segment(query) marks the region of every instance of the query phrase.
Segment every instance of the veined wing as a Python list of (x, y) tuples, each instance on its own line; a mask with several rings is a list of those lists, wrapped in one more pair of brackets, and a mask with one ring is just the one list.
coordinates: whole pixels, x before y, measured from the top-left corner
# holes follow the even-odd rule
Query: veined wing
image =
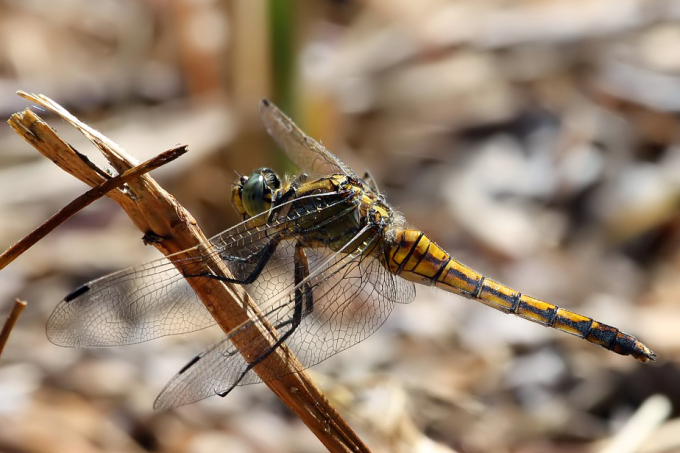
[(297, 166), (313, 175), (319, 175), (324, 176), (332, 174), (344, 174), (350, 176), (357, 177), (353, 170), (319, 142), (305, 134), (293, 121), (271, 102), (265, 99), (261, 101), (260, 112), (261, 118), (269, 135), (281, 146), (290, 158)]
[[(277, 327), (278, 335), (267, 343), (260, 337), (259, 351), (265, 351), (290, 328), (296, 309), (296, 291), (306, 291), (311, 297), (312, 305), (311, 310), (304, 309), (300, 323), (284, 341), (306, 369), (356, 344), (374, 333), (388, 317), (395, 303), (409, 303), (415, 296), (414, 284), (389, 273), (380, 259), (368, 254), (373, 247), (380, 246), (378, 232), (361, 240), (361, 233), (337, 253), (326, 249), (305, 249), (310, 269), (310, 275), (295, 286), (292, 276), (288, 277), (288, 285), (275, 297), (257, 300), (269, 324)], [(265, 330), (259, 319), (253, 319), (234, 330), (221, 341), (191, 361), (168, 383), (156, 400), (154, 407), (160, 409), (188, 404), (213, 395), (227, 393), (237, 385), (256, 383), (260, 378), (231, 342), (238, 337), (253, 338), (252, 329)], [(289, 260), (288, 264), (278, 269), (292, 269), (294, 243), (281, 244), (282, 261)], [(266, 379), (279, 377), (272, 371), (268, 377), (264, 369)]]
[[(125, 269), (89, 282), (67, 296), (58, 304), (47, 323), (47, 336), (53, 343), (64, 346), (91, 346), (100, 347), (139, 343), (163, 336), (194, 331), (211, 326), (215, 321), (198, 298), (186, 279), (176, 268), (172, 261), (201, 261), (211, 259), (219, 255), (228, 266), (234, 278), (242, 280), (257, 267), (263, 253), (272, 241), (295, 230), (296, 223), (310, 216), (315, 216), (326, 209), (344, 201), (344, 193), (329, 193), (297, 198), (279, 206), (281, 213), (263, 225), (262, 216), (269, 216), (268, 212), (251, 218), (211, 238), (212, 248), (197, 257), (183, 258), (187, 251), (179, 252), (169, 258), (158, 259), (142, 265)], [(295, 203), (287, 213), (285, 208), (291, 203)]]

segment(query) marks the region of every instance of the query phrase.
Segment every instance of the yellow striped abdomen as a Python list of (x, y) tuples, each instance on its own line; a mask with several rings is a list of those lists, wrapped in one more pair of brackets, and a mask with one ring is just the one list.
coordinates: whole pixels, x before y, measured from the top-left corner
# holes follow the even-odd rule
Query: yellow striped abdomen
[(655, 359), (655, 354), (646, 346), (634, 337), (620, 331), (616, 328), (521, 293), (482, 275), (454, 259), (444, 250), (428, 238), (423, 232), (416, 230), (397, 230), (395, 234), (395, 239), (386, 252), (386, 258), (389, 270), (407, 280), (426, 285), (435, 285), (440, 288), (481, 302), (491, 307), (570, 334), (578, 336), (622, 355), (631, 355), (642, 362)]

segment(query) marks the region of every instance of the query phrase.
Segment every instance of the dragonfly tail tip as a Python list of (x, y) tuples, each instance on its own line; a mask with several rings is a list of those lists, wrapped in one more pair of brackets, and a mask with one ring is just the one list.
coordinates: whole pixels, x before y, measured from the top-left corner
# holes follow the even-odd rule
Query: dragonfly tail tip
[(658, 355), (649, 348), (643, 344), (639, 342), (636, 353), (634, 355), (635, 358), (644, 363), (644, 362), (655, 361)]

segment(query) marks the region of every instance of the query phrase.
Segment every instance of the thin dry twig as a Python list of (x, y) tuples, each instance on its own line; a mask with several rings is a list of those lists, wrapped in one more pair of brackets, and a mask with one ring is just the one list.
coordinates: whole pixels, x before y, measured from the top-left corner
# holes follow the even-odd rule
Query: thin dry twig
[[(140, 230), (159, 239), (154, 245), (166, 256), (181, 251), (183, 259), (174, 263), (181, 273), (193, 275), (208, 272), (229, 276), (229, 271), (219, 258), (205, 252), (211, 245), (192, 217), (180, 204), (148, 175), (143, 175), (128, 182), (130, 191), (112, 190), (107, 195), (119, 203)], [(285, 345), (276, 350), (254, 369), (289, 408), (294, 411), (328, 449), (335, 452), (365, 452), (370, 451), (347, 423), (330, 404), (291, 352)], [(189, 283), (222, 329), (227, 333), (249, 319), (247, 313), (260, 317), (262, 330), (253, 329), (248, 335), (234, 337), (233, 342), (247, 361), (252, 361), (263, 353), (257, 345), (271, 344), (277, 332), (267, 321), (242, 286), (225, 283), (216, 279), (188, 279)], [(103, 177), (91, 164), (86, 162), (43, 121), (29, 109), (11, 116), (9, 124), (40, 152), (67, 172), (92, 186), (101, 184)], [(96, 145), (120, 173), (133, 166), (132, 159), (122, 148), (100, 133), (81, 122), (55, 102), (45, 96), (20, 93), (25, 98), (55, 112), (82, 132)], [(213, 256), (213, 260), (206, 263), (197, 257)], [(276, 379), (267, 379), (272, 375), (281, 376)]]
[(0, 333), (0, 356), (3, 351), (8, 339), (10, 334), (16, 323), (19, 317), (27, 305), (27, 302), (16, 298), (14, 305), (5, 322)]
[(121, 174), (111, 178), (89, 190), (75, 199), (18, 242), (12, 246), (0, 255), (0, 271), (54, 229), (76, 213), (114, 189), (141, 175), (168, 163), (187, 152), (186, 144), (164, 152), (128, 170)]

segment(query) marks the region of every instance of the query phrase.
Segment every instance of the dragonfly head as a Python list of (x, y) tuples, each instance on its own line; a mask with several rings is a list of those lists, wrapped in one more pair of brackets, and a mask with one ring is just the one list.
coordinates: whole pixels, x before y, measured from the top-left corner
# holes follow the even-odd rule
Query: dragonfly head
[(270, 209), (275, 194), (281, 187), (281, 182), (277, 174), (272, 170), (268, 168), (259, 168), (249, 176), (241, 176), (232, 189), (232, 200), (237, 210), (245, 217), (251, 217), (266, 211)]

